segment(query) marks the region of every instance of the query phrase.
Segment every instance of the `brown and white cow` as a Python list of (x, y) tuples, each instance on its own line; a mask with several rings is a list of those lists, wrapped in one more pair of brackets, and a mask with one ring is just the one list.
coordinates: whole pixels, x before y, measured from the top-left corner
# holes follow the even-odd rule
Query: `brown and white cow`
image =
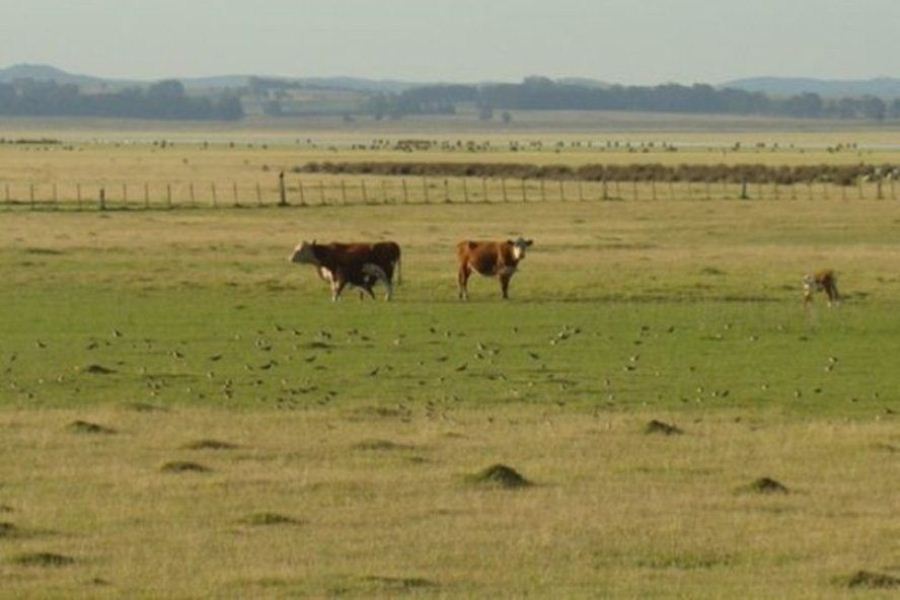
[(837, 279), (835, 273), (830, 269), (824, 269), (812, 274), (805, 275), (803, 279), (804, 301), (805, 306), (809, 304), (813, 299), (814, 292), (819, 291), (824, 291), (828, 298), (828, 306), (841, 302), (837, 287)]
[(468, 299), (467, 283), (470, 276), (473, 271), (485, 276), (495, 276), (499, 278), (503, 298), (508, 299), (508, 287), (511, 278), (518, 268), (518, 264), (525, 256), (525, 250), (533, 244), (533, 240), (520, 238), (515, 240), (499, 241), (462, 241), (457, 244), (459, 299)]
[(386, 301), (393, 297), (393, 276), (396, 269), (400, 284), (401, 251), (399, 245), (394, 242), (360, 243), (339, 243), (319, 244), (314, 240), (310, 243), (304, 241), (297, 245), (289, 258), (291, 262), (314, 265), (320, 277), (330, 282), (332, 293), (332, 300), (336, 301), (345, 287), (351, 285), (358, 287), (374, 298), (373, 287), (379, 281), (386, 286)]

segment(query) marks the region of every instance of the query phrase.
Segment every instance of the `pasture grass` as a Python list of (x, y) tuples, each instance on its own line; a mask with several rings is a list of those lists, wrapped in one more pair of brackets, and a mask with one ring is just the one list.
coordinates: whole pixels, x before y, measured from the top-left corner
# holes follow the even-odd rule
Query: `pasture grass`
[[(752, 413), (726, 407), (706, 414), (637, 409), (628, 413), (575, 411), (565, 407), (516, 404), (453, 408), (438, 414), (419, 404), (402, 413), (379, 412), (375, 402), (343, 407), (310, 407), (295, 411), (235, 411), (209, 407), (180, 407), (167, 412), (140, 413), (118, 405), (42, 410), (8, 408), (0, 412), (3, 454), (17, 459), (2, 462), (0, 498), (10, 511), (3, 516), (23, 534), (0, 538), (4, 558), (0, 565), (4, 595), (122, 596), (389, 596), (407, 592), (429, 596), (552, 596), (823, 597), (843, 595), (854, 572), (897, 574), (896, 459), (877, 444), (898, 444), (896, 423), (823, 418), (790, 420), (774, 411)], [(472, 485), (471, 476), (499, 461), (529, 478), (530, 486)], [(113, 424), (121, 434), (91, 438), (69, 434), (64, 426), (79, 417)], [(790, 494), (744, 494), (734, 490), (765, 475), (788, 485)], [(662, 417), (685, 428), (682, 436), (647, 436), (641, 429), (649, 418)], [(241, 448), (214, 452), (183, 448), (185, 441), (213, 435)], [(175, 460), (206, 465), (209, 471), (160, 472), (159, 465)], [(372, 451), (358, 444), (375, 436), (399, 446)], [(65, 556), (65, 561), (41, 562), (34, 556)]]
[[(0, 214), (0, 453), (13, 458), (0, 463), (0, 585), (12, 596), (553, 596), (822, 597), (843, 595), (860, 572), (875, 573), (853, 593), (888, 596), (885, 582), (900, 574), (896, 523), (898, 350), (897, 204), (817, 198), (813, 201), (659, 201), (467, 206), (371, 206), (209, 211), (77, 213), (15, 212)], [(352, 291), (336, 305), (312, 270), (287, 263), (295, 242), (316, 237), (321, 240), (397, 239), (404, 248), (403, 282), (393, 303), (360, 301)], [(513, 238), (521, 233), (536, 240), (503, 303), (495, 280), (472, 279), (468, 303), (456, 300), (453, 244), (461, 238)], [(800, 277), (822, 266), (836, 269), (845, 301), (840, 307), (801, 306)], [(504, 465), (533, 484), (513, 489), (472, 485), (472, 477), (493, 465)], [(785, 486), (787, 494), (745, 493), (764, 477)], [(647, 435), (653, 420), (681, 430), (682, 435)]]

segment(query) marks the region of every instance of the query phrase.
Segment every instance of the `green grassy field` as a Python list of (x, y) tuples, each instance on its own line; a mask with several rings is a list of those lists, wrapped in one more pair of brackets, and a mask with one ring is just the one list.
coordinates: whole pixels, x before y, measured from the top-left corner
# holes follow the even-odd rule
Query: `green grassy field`
[[(852, 577), (860, 570), (900, 578), (898, 428), (898, 205), (889, 201), (830, 199), (777, 201), (627, 201), (554, 203), (68, 213), (0, 212), (0, 446), (6, 459), (0, 465), (0, 594), (12, 596), (325, 596), (770, 597), (889, 596), (891, 581)], [(336, 305), (312, 270), (286, 261), (294, 243), (309, 240), (396, 239), (404, 248), (403, 282), (393, 303), (360, 301), (352, 292)], [(474, 279), (467, 304), (456, 300), (453, 244), (461, 238), (509, 238), (521, 233), (536, 240), (504, 303), (495, 280)], [(804, 311), (799, 282), (805, 271), (836, 268), (845, 302), (829, 310), (821, 297)], [(517, 490), (474, 483), (471, 475), (495, 463), (511, 465), (535, 484)], [(775, 478), (789, 493), (762, 493), (745, 488), (760, 477)], [(682, 435), (646, 434), (643, 428), (654, 418), (680, 427)]]

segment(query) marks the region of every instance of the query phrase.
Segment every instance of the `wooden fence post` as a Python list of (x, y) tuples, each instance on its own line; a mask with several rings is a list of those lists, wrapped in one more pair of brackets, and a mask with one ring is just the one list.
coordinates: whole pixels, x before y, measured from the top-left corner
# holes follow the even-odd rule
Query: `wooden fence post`
[(487, 203), (487, 202), (491, 202), (490, 201), (488, 197), (487, 178), (483, 177), (482, 180), (482, 193), (483, 201)]
[(657, 197), (656, 192), (655, 179), (651, 179), (650, 181), (651, 185), (651, 199), (656, 202)]
[(813, 199), (813, 184), (812, 180), (808, 180), (807, 183), (808, 195), (808, 199), (811, 200)]
[(345, 205), (347, 204), (346, 186), (345, 181), (344, 179), (341, 179), (340, 182), (342, 204)]
[(167, 183), (166, 187), (167, 207), (172, 210), (173, 206), (172, 191), (171, 184)]
[(106, 197), (105, 188), (101, 187), (99, 191), (99, 199), (98, 197), (99, 205), (99, 211), (106, 211)]
[(145, 182), (143, 186), (144, 196), (144, 205), (145, 209), (149, 209), (150, 205), (149, 188), (149, 184)]
[(468, 187), (467, 178), (464, 177), (462, 180), (463, 184), (463, 189), (464, 201), (465, 203), (469, 203), (469, 192)]
[(540, 186), (541, 200), (542, 202), (546, 202), (546, 198), (545, 181), (542, 177), (540, 180)]
[(506, 183), (506, 179), (503, 177), (501, 177), (501, 182), (502, 194), (503, 202), (506, 203), (508, 202), (507, 190)]
[(320, 179), (319, 182), (320, 205), (326, 205), (326, 195), (324, 181)]
[(635, 178), (632, 182), (633, 200), (636, 201), (638, 200), (638, 183), (636, 179)]
[(582, 202), (584, 201), (583, 187), (583, 183), (580, 179), (577, 181), (577, 185), (578, 197), (579, 201)]
[(881, 200), (883, 200), (882, 183), (882, 179), (880, 176), (877, 180), (876, 185), (876, 199)]
[(527, 202), (527, 195), (526, 180), (527, 179), (523, 178), (521, 179), (522, 203)]
[(35, 187), (33, 183), (29, 183), (29, 192), (30, 206), (31, 210), (35, 210), (36, 206), (35, 195)]
[(857, 181), (858, 195), (860, 200), (864, 200), (864, 195), (863, 182), (862, 177), (858, 177)]
[(53, 183), (52, 188), (52, 193), (53, 207), (54, 209), (58, 209), (58, 187), (56, 183)]
[(237, 182), (233, 181), (232, 185), (233, 203), (233, 207), (240, 207), (239, 200), (239, 195)]
[(602, 194), (602, 200), (607, 200), (609, 199), (608, 190), (608, 184), (605, 176), (604, 174), (602, 181), (601, 180)]
[(211, 182), (211, 196), (212, 206), (213, 208), (217, 208), (218, 204), (217, 199), (217, 194), (215, 182)]
[(560, 201), (564, 202), (566, 201), (565, 196), (565, 191), (564, 184), (562, 179), (560, 179), (559, 181), (558, 179), (559, 191)]
[(189, 182), (189, 191), (190, 205), (192, 208), (196, 206), (195, 189), (193, 182)]
[(284, 207), (288, 205), (287, 198), (285, 182), (285, 175), (284, 171), (281, 171), (278, 176), (279, 182), (279, 206)]
[(401, 180), (402, 184), (403, 198), (404, 205), (409, 203), (409, 198), (407, 181), (404, 177)]
[(368, 196), (366, 187), (365, 182), (365, 180), (361, 178), (360, 180), (362, 200), (363, 204), (368, 204)]
[(123, 205), (127, 206), (128, 200), (128, 196), (127, 183), (123, 183), (122, 186), (122, 193)]
[(750, 198), (749, 197), (747, 193), (747, 181), (746, 179), (742, 179), (741, 184), (741, 188), (740, 197), (738, 197), (742, 200), (746, 200)]
[[(76, 187), (76, 192), (77, 210), (82, 210), (82, 193), (81, 184), (77, 182)], [(7, 185), (7, 201), (9, 200), (8, 187)]]
[(298, 187), (300, 199), (300, 204), (305, 206), (306, 204), (305, 200), (305, 196), (303, 184), (303, 180), (301, 179), (299, 180), (298, 181)]
[(383, 177), (380, 181), (381, 195), (381, 200), (382, 204), (388, 204), (387, 181)]
[(822, 186), (823, 192), (823, 196), (825, 200), (829, 199), (827, 183), (826, 181), (823, 181)]
[(261, 207), (262, 205), (262, 199), (261, 186), (259, 182), (257, 180), (255, 188), (256, 193), (257, 205)]
[(424, 199), (424, 203), (429, 203), (429, 194), (427, 182), (427, 178), (423, 176), (422, 180), (423, 190)]

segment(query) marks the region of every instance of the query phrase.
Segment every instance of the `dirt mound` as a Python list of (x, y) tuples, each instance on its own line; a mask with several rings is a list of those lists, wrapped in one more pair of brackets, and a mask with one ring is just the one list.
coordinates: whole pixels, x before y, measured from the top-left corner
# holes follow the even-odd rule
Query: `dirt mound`
[(393, 442), (388, 440), (378, 439), (370, 439), (368, 440), (364, 440), (354, 445), (354, 449), (361, 450), (387, 451), (398, 450), (407, 450), (415, 448), (410, 445)]
[(508, 489), (512, 489), (530, 486), (533, 484), (514, 469), (502, 464), (495, 464), (469, 477), (469, 481), (474, 484), (481, 485), (488, 485), (497, 486)]
[(7, 522), (0, 522), (0, 539), (14, 537), (18, 531), (16, 527), (13, 523)]
[(299, 520), (280, 514), (268, 512), (253, 513), (240, 522), (248, 525), (257, 526), (280, 525), (298, 525), (303, 523)]
[(166, 412), (169, 410), (164, 407), (148, 403), (140, 402), (127, 403), (126, 407), (137, 412)]
[(97, 424), (81, 420), (75, 420), (67, 426), (67, 429), (75, 433), (90, 434), (108, 434), (106, 435), (117, 433), (114, 429)]
[(684, 431), (673, 425), (654, 419), (647, 423), (644, 429), (644, 434), (682, 435)]
[(71, 557), (59, 554), (46, 552), (29, 553), (21, 554), (13, 558), (13, 562), (20, 565), (27, 566), (56, 567), (66, 566), (75, 563), (75, 559)]
[(396, 577), (374, 576), (368, 576), (362, 579), (368, 583), (373, 584), (384, 591), (403, 591), (424, 588), (435, 587), (435, 583), (424, 578), (416, 577)]
[(172, 461), (166, 463), (160, 467), (160, 471), (168, 473), (175, 473), (194, 472), (203, 473), (212, 471), (209, 468), (194, 462), (186, 461)]
[(738, 492), (747, 493), (774, 494), (788, 494), (789, 492), (788, 488), (781, 483), (768, 477), (762, 477), (745, 486), (738, 489)]
[(184, 445), (182, 448), (190, 450), (230, 450), (239, 448), (238, 445), (223, 441), (212, 439), (203, 439), (194, 441)]
[(90, 364), (82, 369), (83, 372), (91, 374), (110, 374), (115, 373), (115, 370), (108, 368), (98, 364)]
[(852, 588), (881, 589), (885, 589), (900, 588), (900, 578), (884, 574), (861, 570), (853, 574), (850, 578), (846, 580), (847, 587)]

